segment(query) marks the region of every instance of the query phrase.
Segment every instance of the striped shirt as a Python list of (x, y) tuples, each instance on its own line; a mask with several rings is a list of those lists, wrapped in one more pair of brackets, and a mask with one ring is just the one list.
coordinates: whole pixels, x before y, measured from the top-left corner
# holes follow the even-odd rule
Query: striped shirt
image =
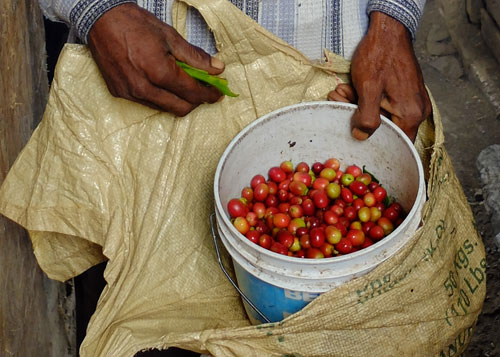
[[(380, 11), (400, 21), (409, 31), (414, 39), (426, 0), (232, 0), (228, 0), (247, 15), (271, 32), (299, 50), (310, 59), (321, 59), (325, 48), (346, 58), (350, 59), (358, 43), (367, 31), (369, 14), (373, 11)], [(171, 9), (175, 0), (39, 0), (45, 15), (51, 20), (66, 22), (83, 42), (87, 41), (88, 32), (97, 19), (105, 12), (113, 7), (126, 2), (133, 2), (146, 9), (168, 24), (172, 23)], [(202, 17), (195, 9), (189, 8), (187, 19), (187, 41), (212, 54), (216, 53), (214, 39)]]

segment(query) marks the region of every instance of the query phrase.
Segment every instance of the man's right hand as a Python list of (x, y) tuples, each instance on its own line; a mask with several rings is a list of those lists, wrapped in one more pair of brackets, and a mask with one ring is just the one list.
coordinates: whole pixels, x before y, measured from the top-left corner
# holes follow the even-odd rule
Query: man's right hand
[(222, 95), (216, 88), (202, 84), (188, 75), (176, 63), (176, 59), (214, 75), (220, 74), (224, 69), (224, 63), (185, 41), (174, 28), (157, 19), (154, 15), (132, 3), (125, 3), (111, 9), (98, 19), (89, 32), (88, 45), (111, 94), (115, 96), (127, 99), (180, 116), (186, 115), (200, 104), (216, 102)]

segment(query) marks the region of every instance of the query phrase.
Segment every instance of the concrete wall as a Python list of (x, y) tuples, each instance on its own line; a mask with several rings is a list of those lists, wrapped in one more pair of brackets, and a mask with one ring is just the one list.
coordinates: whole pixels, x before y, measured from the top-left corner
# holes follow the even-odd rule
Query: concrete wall
[[(74, 308), (74, 295), (72, 283), (62, 284), (48, 279), (39, 268), (33, 254), (31, 243), (25, 230), (0, 215), (0, 356), (51, 356), (58, 357), (75, 355)], [(2, 182), (18, 154), (29, 138), (36, 124), (41, 119), (47, 98), (48, 88), (45, 66), (45, 46), (43, 22), (37, 1), (23, 0), (1, 0), (0, 5), (0, 183)]]

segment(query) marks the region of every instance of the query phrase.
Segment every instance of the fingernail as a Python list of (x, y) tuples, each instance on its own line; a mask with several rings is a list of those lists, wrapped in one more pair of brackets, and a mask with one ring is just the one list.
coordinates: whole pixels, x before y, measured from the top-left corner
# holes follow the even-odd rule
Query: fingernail
[(358, 140), (362, 140), (361, 141), (365, 140), (369, 137), (368, 133), (365, 132), (357, 128), (353, 128), (351, 134), (352, 132), (352, 136)]
[(221, 60), (215, 57), (212, 57), (211, 60), (211, 66), (218, 69), (223, 69), (225, 65), (224, 64)]

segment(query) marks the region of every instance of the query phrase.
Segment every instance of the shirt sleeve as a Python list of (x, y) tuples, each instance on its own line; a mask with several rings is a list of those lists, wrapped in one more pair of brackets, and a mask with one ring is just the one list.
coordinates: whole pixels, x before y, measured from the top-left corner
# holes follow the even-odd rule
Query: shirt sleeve
[(70, 23), (69, 17), (71, 9), (79, 0), (39, 0), (39, 4), (45, 17), (52, 21), (63, 22), (69, 25)]
[(64, 22), (74, 30), (82, 42), (87, 43), (89, 31), (95, 22), (107, 11), (116, 6), (126, 3), (136, 3), (136, 0), (39, 0), (40, 6), (45, 16), (52, 21)]
[(426, 0), (369, 0), (367, 8), (368, 15), (369, 14), (374, 11), (378, 11), (386, 14), (394, 18), (403, 24), (409, 31), (413, 40), (415, 38), (419, 23), (422, 15)]

